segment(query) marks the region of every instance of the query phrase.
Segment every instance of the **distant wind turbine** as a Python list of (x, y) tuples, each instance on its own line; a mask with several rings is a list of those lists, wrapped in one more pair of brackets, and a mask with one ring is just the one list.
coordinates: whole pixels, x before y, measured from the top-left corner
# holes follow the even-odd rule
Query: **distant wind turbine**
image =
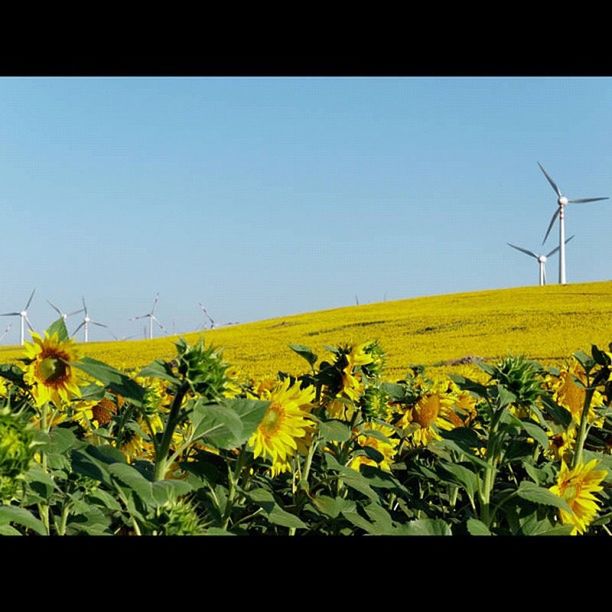
[(1, 340), (6, 336), (8, 332), (11, 328), (12, 327), (12, 323), (9, 323), (9, 324), (4, 331), (0, 336), (0, 340)]
[(202, 303), (199, 303), (199, 305), (205, 316), (206, 316), (210, 323), (210, 329), (212, 329), (215, 327), (215, 323), (213, 319), (210, 316), (205, 308)]
[(66, 322), (68, 317), (72, 316), (81, 312), (85, 309), (82, 308), (76, 311), (74, 311), (70, 313), (65, 313), (61, 311), (59, 307), (55, 305), (48, 300), (47, 301), (47, 302), (60, 316), (63, 320), (65, 324)]
[(113, 337), (116, 341), (125, 341), (131, 339), (135, 337), (134, 335), (129, 336), (125, 336), (120, 338), (117, 336), (109, 329), (109, 332)]
[(600, 201), (609, 199), (609, 197), (585, 198), (573, 199), (571, 200), (562, 194), (559, 188), (540, 163), (538, 162), (540, 168), (558, 197), (557, 201), (558, 207), (552, 218), (542, 244), (544, 244), (552, 228), (557, 217), (559, 217), (559, 284), (566, 284), (566, 271), (565, 246), (566, 242), (565, 237), (565, 207), (571, 203), (587, 203)]
[(83, 310), (85, 314), (83, 321), (75, 330), (72, 335), (75, 336), (78, 331), (83, 327), (84, 329), (84, 342), (88, 342), (89, 323), (97, 326), (107, 328), (108, 326), (104, 324), (94, 321), (89, 317), (87, 307), (83, 296), (82, 300), (83, 306), (82, 312)]
[[(555, 253), (560, 249), (557, 247), (545, 255), (538, 255), (532, 251), (512, 244), (510, 243), (506, 243), (511, 247), (528, 255), (534, 258), (538, 261), (539, 267), (539, 285), (541, 286), (546, 285), (546, 275), (545, 266), (547, 259), (551, 257)], [(566, 244), (575, 237), (573, 235), (565, 241), (565, 245)]]
[(27, 315), (27, 311), (32, 301), (36, 289), (34, 289), (31, 294), (24, 309), (19, 312), (13, 312), (0, 314), (0, 316), (19, 316), (21, 320), (20, 323), (20, 344), (23, 345), (24, 343), (25, 329), (25, 324), (27, 324), (30, 330), (34, 331), (33, 327), (30, 322)]
[[(130, 320), (132, 321), (147, 318), (149, 319), (149, 329), (148, 338), (151, 339), (153, 338), (153, 321), (155, 321), (162, 331), (166, 331), (164, 327), (155, 316), (154, 312), (159, 298), (159, 293), (157, 293), (154, 300), (153, 307), (151, 312), (144, 315), (133, 317)], [(145, 339), (146, 337), (146, 326), (145, 328)]]

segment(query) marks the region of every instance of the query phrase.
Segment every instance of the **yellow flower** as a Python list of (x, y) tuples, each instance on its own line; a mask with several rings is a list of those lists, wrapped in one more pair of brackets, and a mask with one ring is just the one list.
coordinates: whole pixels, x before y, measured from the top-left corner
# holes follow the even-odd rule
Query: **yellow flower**
[(352, 403), (340, 398), (333, 398), (326, 404), (325, 409), (328, 415), (333, 419), (349, 421), (352, 419), (356, 409)]
[(594, 459), (586, 464), (582, 463), (570, 470), (563, 461), (558, 477), (557, 484), (550, 488), (551, 492), (564, 499), (569, 505), (571, 512), (559, 509), (562, 524), (569, 524), (574, 526), (571, 535), (585, 532), (588, 526), (594, 519), (599, 509), (598, 501), (594, 494), (603, 490), (601, 483), (607, 475), (606, 470), (595, 470), (598, 461)]
[(97, 403), (96, 401), (90, 401), (82, 400), (71, 405), (72, 411), (72, 419), (81, 425), (86, 430), (91, 430), (92, 421), (94, 417), (93, 408)]
[(354, 375), (349, 364), (342, 370), (342, 390), (347, 397), (354, 401), (358, 401), (365, 388), (360, 379), (361, 375), (360, 374)]
[(372, 355), (365, 352), (365, 348), (371, 344), (372, 344), (370, 340), (359, 345), (352, 345), (349, 352), (346, 356), (348, 363), (348, 367), (351, 369), (357, 366), (366, 365), (373, 363), (374, 359)]
[(559, 433), (546, 432), (550, 439), (549, 440), (549, 447), (545, 454), (559, 461), (563, 461), (573, 448), (576, 435), (576, 428), (575, 426)]
[(80, 390), (76, 381), (76, 376), (71, 365), (78, 358), (72, 340), (61, 341), (56, 333), (49, 335), (45, 331), (45, 337), (41, 338), (37, 333), (32, 333), (33, 344), (26, 343), (24, 348), (27, 358), (32, 361), (26, 366), (24, 379), (32, 388), (32, 392), (37, 406), (41, 406), (52, 400), (58, 407), (63, 402), (68, 402), (71, 397), (80, 397)]
[[(566, 409), (571, 413), (573, 422), (579, 425), (583, 409), (586, 395), (586, 390), (583, 386), (579, 386), (575, 381), (576, 378), (586, 385), (586, 376), (577, 362), (561, 370), (556, 382), (548, 378), (549, 385), (552, 381), (553, 397), (558, 404)], [(595, 389), (591, 402), (587, 418), (589, 423), (594, 423), (600, 426), (604, 421), (595, 413), (594, 408), (604, 406), (604, 399), (600, 392)]]
[(425, 446), (435, 440), (441, 439), (437, 429), (453, 430), (456, 426), (452, 418), (457, 416), (452, 410), (453, 399), (436, 392), (425, 394), (419, 399), (415, 406), (407, 411), (399, 421), (398, 425), (403, 428), (416, 446)]
[(262, 456), (271, 459), (274, 465), (279, 469), (284, 468), (288, 460), (298, 449), (298, 440), (307, 436), (313, 425), (309, 414), (316, 390), (311, 386), (301, 390), (298, 383), (291, 386), (288, 378), (278, 384), (270, 391), (265, 391), (259, 399), (269, 400), (270, 404), (260, 424), (249, 440), (249, 446), (253, 448), (255, 458)]
[(231, 367), (226, 370), (226, 380), (225, 387), (224, 396), (231, 399), (237, 397), (242, 391), (240, 384), (240, 375), (239, 370), (235, 367)]
[(386, 436), (387, 440), (383, 441), (376, 437), (363, 433), (358, 436), (357, 441), (359, 446), (372, 448), (379, 452), (383, 458), (378, 462), (371, 458), (365, 455), (360, 455), (353, 458), (349, 464), (352, 469), (359, 471), (359, 465), (370, 465), (389, 472), (391, 471), (391, 465), (396, 454), (399, 440), (391, 437), (395, 432), (393, 427), (374, 422), (370, 422), (365, 425), (365, 429), (376, 431)]

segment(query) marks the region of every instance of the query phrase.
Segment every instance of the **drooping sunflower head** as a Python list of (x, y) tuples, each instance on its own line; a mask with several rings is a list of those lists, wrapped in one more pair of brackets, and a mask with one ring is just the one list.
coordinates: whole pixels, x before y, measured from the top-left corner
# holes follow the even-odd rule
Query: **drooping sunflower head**
[(33, 343), (26, 343), (24, 347), (28, 363), (25, 368), (24, 379), (31, 387), (31, 391), (37, 406), (41, 406), (47, 402), (51, 401), (59, 407), (63, 402), (67, 402), (73, 397), (79, 397), (80, 393), (75, 372), (72, 365), (79, 357), (71, 339), (61, 340), (56, 332), (49, 335), (46, 331), (44, 338), (36, 333), (32, 333)]
[(413, 407), (407, 410), (397, 423), (404, 431), (407, 436), (415, 446), (425, 446), (435, 440), (440, 440), (439, 429), (450, 431), (461, 424), (452, 417), (457, 415), (452, 410), (453, 399), (439, 392), (431, 392), (422, 396)]
[(563, 509), (559, 510), (561, 522), (567, 525), (573, 525), (572, 535), (585, 532), (590, 524), (594, 519), (599, 509), (599, 501), (594, 494), (603, 490), (601, 483), (607, 476), (607, 470), (596, 470), (598, 461), (594, 459), (585, 464), (581, 463), (571, 470), (563, 461), (556, 484), (550, 488), (551, 492), (564, 499), (570, 507), (570, 513)]
[[(563, 407), (571, 413), (573, 424), (579, 424), (584, 406), (586, 397), (586, 376), (582, 367), (576, 360), (565, 365), (560, 371), (557, 377), (548, 377), (546, 382), (553, 392), (553, 398), (557, 404)], [(594, 409), (604, 405), (604, 398), (598, 390), (594, 390), (589, 409), (588, 418), (589, 423), (600, 423), (601, 421)]]
[(299, 383), (290, 384), (290, 380), (286, 378), (275, 386), (272, 390), (264, 393), (262, 399), (268, 399), (270, 403), (261, 422), (249, 440), (249, 446), (253, 448), (255, 457), (263, 456), (272, 460), (273, 464), (279, 463), (286, 464), (288, 459), (298, 451), (298, 440), (306, 437), (314, 425), (310, 415), (315, 392), (313, 387), (308, 387), (301, 389)]

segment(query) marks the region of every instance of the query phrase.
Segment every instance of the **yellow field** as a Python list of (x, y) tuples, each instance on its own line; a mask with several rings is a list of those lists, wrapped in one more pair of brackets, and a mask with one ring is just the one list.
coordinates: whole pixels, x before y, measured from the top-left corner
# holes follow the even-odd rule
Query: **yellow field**
[[(227, 360), (249, 376), (258, 377), (273, 375), (279, 370), (302, 373), (308, 364), (286, 347), (291, 343), (306, 344), (321, 356), (325, 356), (324, 345), (379, 339), (387, 354), (387, 377), (392, 378), (405, 374), (408, 364), (420, 364), (439, 367), (444, 362), (475, 356), (491, 359), (506, 354), (522, 354), (546, 363), (561, 361), (579, 348), (589, 352), (592, 342), (605, 348), (612, 339), (612, 281), (594, 283), (530, 287), (435, 296), (356, 306), (283, 317), (203, 332), (206, 342), (222, 347)], [(173, 355), (176, 336), (151, 340), (80, 344), (83, 353), (122, 368), (141, 366), (156, 358), (168, 358)], [(1, 347), (0, 363), (22, 356), (19, 347)], [(185, 334), (189, 342), (195, 341), (202, 333)]]

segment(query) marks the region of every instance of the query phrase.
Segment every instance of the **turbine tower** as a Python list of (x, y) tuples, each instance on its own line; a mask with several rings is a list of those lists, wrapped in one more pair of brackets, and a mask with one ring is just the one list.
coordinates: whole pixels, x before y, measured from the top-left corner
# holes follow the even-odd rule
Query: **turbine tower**
[[(557, 247), (545, 255), (538, 255), (532, 251), (512, 244), (510, 243), (506, 243), (511, 247), (530, 256), (535, 258), (538, 262), (539, 266), (539, 285), (542, 286), (546, 285), (546, 276), (545, 265), (547, 260), (555, 253), (560, 249)], [(573, 235), (565, 241), (565, 245), (566, 244), (575, 237)]]
[(0, 340), (2, 340), (7, 334), (11, 328), (12, 327), (12, 323), (8, 323), (10, 324), (5, 328), (4, 332), (0, 336)]
[(107, 328), (108, 326), (104, 324), (94, 321), (88, 316), (88, 312), (84, 297), (82, 299), (83, 307), (82, 311), (84, 311), (85, 315), (83, 320), (80, 324), (75, 330), (72, 335), (74, 336), (83, 326), (84, 330), (84, 342), (87, 343), (88, 341), (89, 324), (91, 324), (102, 327)]
[[(159, 293), (157, 293), (155, 297), (153, 307), (150, 313), (143, 315), (130, 318), (131, 322), (132, 321), (145, 318), (149, 318), (149, 329), (148, 338), (151, 339), (153, 338), (153, 322), (154, 320), (161, 330), (165, 331), (164, 327), (155, 316), (154, 312), (159, 298)], [(145, 339), (146, 337), (146, 327), (145, 329)]]
[(588, 203), (610, 199), (606, 197), (569, 199), (561, 193), (559, 188), (540, 163), (538, 162), (540, 168), (558, 197), (557, 201), (558, 207), (552, 218), (542, 244), (544, 244), (552, 228), (557, 217), (559, 217), (559, 284), (566, 284), (565, 247), (566, 242), (565, 237), (565, 207), (571, 203)]
[(59, 315), (61, 317), (66, 325), (67, 319), (67, 318), (74, 315), (84, 311), (84, 309), (82, 308), (76, 311), (74, 311), (70, 313), (66, 313), (62, 312), (60, 308), (52, 303), (48, 300), (47, 301), (48, 303)]
[(20, 344), (23, 345), (24, 343), (25, 328), (25, 324), (27, 324), (30, 330), (34, 331), (30, 321), (29, 320), (27, 315), (27, 311), (32, 301), (36, 289), (34, 289), (31, 294), (24, 309), (19, 312), (13, 312), (0, 314), (0, 316), (19, 316), (21, 320), (20, 323)]
[(213, 319), (210, 316), (205, 308), (202, 303), (199, 303), (199, 305), (205, 316), (206, 316), (210, 323), (210, 329), (212, 329), (215, 327), (215, 323)]

